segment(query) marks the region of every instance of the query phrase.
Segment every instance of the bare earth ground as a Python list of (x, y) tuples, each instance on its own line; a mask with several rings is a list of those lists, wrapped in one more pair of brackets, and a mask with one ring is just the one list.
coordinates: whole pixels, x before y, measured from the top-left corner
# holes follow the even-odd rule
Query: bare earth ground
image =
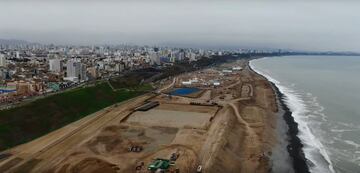
[[(180, 75), (158, 91), (162, 92), (172, 87), (181, 87), (178, 81), (187, 80), (191, 77), (198, 77), (200, 82), (215, 78), (223, 84), (219, 87), (213, 87), (199, 83), (195, 85), (204, 91), (197, 97), (190, 97), (170, 96), (166, 94), (147, 94), (97, 112), (67, 126), (35, 140), (3, 152), (12, 156), (0, 160), (0, 172), (24, 172), (73, 173), (94, 173), (147, 172), (147, 166), (156, 158), (169, 159), (172, 153), (178, 153), (180, 156), (167, 172), (171, 172), (178, 168), (180, 172), (196, 172), (197, 166), (202, 165), (203, 171), (211, 173), (228, 172), (258, 173), (269, 172), (271, 165), (269, 158), (273, 146), (277, 141), (274, 133), (277, 108), (274, 93), (267, 80), (250, 71), (245, 61), (238, 62), (224, 65), (223, 68), (239, 65), (245, 68), (244, 70), (221, 76), (220, 71), (211, 69)], [(149, 100), (161, 102), (159, 106), (143, 112), (133, 110)], [(138, 153), (129, 151), (130, 146), (140, 146), (144, 149)], [(134, 170), (140, 162), (144, 163), (140, 170)]]

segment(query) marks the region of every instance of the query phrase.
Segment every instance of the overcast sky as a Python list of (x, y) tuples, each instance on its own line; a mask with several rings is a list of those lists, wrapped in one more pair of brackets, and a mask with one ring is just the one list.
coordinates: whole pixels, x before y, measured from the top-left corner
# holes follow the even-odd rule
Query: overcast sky
[(85, 0), (23, 0), (0, 0), (0, 38), (11, 39), (20, 39), (43, 43), (68, 44), (119, 44), (123, 43), (138, 44), (182, 46), (223, 47), (285, 48), (307, 50), (329, 50), (360, 51), (360, 1), (344, 0), (335, 1), (315, 0), (305, 0), (299, 1), (291, 0), (225, 1), (195, 0), (191, 1), (173, 0), (146, 0), (121, 1), (101, 0), (97, 1)]

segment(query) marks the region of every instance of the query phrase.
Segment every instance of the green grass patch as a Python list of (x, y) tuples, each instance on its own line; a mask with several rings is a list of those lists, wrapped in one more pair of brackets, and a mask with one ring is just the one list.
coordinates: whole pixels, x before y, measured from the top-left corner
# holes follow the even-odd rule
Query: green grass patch
[(13, 108), (8, 110), (0, 111), (0, 151), (5, 149), (11, 147), (27, 142), (73, 122), (113, 104), (119, 102), (129, 99), (142, 94), (147, 90), (149, 86), (140, 86), (135, 89), (114, 91), (109, 87), (107, 83), (101, 83), (91, 87), (80, 88), (34, 101), (19, 107)]

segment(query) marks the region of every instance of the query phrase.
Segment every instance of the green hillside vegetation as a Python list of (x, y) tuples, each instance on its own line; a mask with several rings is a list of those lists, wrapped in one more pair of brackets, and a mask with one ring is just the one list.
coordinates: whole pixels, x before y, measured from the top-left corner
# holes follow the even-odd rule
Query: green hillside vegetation
[[(159, 72), (153, 72), (149, 70), (151, 70), (153, 69), (145, 69), (148, 70), (150, 71), (141, 71), (132, 72), (128, 73), (123, 76), (112, 79), (109, 80), (109, 81), (114, 88), (117, 89), (125, 88), (129, 89), (138, 88), (141, 83), (141, 82), (151, 78), (152, 77), (157, 74), (159, 74)], [(146, 82), (150, 82), (152, 81), (148, 81)]]
[(90, 114), (100, 110), (113, 104), (119, 102), (129, 99), (142, 94), (152, 87), (148, 85), (139, 87), (136, 87), (139, 89), (131, 89), (129, 90), (125, 89), (114, 91), (111, 89), (107, 83), (101, 83), (91, 87), (80, 88), (34, 101), (22, 106), (13, 108), (8, 110), (0, 111), (0, 151), (10, 147), (24, 143), (34, 139), (82, 118)]

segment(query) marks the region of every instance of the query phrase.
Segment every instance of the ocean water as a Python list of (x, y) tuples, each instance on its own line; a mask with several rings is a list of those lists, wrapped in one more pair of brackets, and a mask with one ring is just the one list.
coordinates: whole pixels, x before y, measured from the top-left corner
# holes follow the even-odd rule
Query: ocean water
[(360, 173), (360, 57), (352, 56), (285, 56), (283, 57), (275, 57), (252, 60), (250, 64), (253, 69), (266, 77), (277, 85), (281, 92), (286, 95), (286, 102), (293, 113), (294, 119), (299, 125), (299, 136), (304, 145), (304, 149), (305, 157), (309, 160), (308, 164), (311, 172), (318, 173), (336, 172), (341, 173)]

